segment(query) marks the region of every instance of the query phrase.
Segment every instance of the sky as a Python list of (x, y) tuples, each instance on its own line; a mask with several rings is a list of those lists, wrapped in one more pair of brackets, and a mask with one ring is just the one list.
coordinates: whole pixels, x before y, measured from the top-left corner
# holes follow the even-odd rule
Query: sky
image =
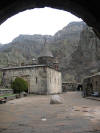
[(1, 25), (0, 26), (0, 42), (1, 44), (5, 44), (11, 42), (13, 39), (21, 34), (26, 34), (31, 35), (35, 34), (48, 35), (53, 35), (58, 31), (62, 29), (64, 27), (69, 23), (75, 21), (82, 21), (81, 19), (75, 16), (68, 12), (62, 10), (52, 9), (54, 8), (50, 8), (44, 7), (46, 8), (37, 8), (29, 10), (27, 10), (23, 12), (21, 12), (13, 16), (7, 20)]

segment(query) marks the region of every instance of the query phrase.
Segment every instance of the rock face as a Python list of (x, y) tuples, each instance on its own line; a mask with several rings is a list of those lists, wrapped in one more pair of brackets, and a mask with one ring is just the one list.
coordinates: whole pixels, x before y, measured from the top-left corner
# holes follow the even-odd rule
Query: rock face
[(63, 80), (69, 81), (73, 81), (72, 82), (76, 80), (75, 76), (76, 74), (76, 72), (71, 70), (70, 67), (70, 61), (72, 60), (72, 56), (70, 56), (74, 53), (73, 52), (77, 50), (79, 44), (80, 36), (81, 31), (82, 33), (83, 28), (85, 25), (85, 23), (83, 22), (73, 22), (71, 23), (60, 31), (56, 33), (54, 37), (53, 38), (55, 39), (52, 44), (53, 44), (53, 48), (52, 46), (51, 49), (54, 55), (58, 57), (60, 65), (60, 66), (62, 73)]
[(48, 45), (52, 52), (54, 56), (58, 57), (58, 58), (64, 81), (76, 81), (80, 82), (84, 76), (89, 75), (95, 72), (99, 71), (100, 57), (100, 41), (96, 36), (92, 29), (89, 27), (83, 22), (72, 22), (61, 30), (57, 32), (54, 36), (50, 36), (46, 35), (45, 36), (41, 35), (21, 35), (13, 40), (11, 43), (5, 45), (0, 48), (0, 65), (1, 67), (9, 64), (9, 65), (13, 64), (18, 65), (22, 63), (23, 62), (29, 63), (31, 62), (33, 58), (37, 58), (39, 55), (43, 47), (46, 38), (46, 40)]
[(80, 39), (79, 44), (76, 51), (74, 51), (71, 57), (73, 58), (70, 61), (70, 67), (71, 65), (70, 69), (75, 71), (76, 75), (76, 79), (79, 81), (81, 81), (81, 79), (87, 75), (89, 75), (94, 74), (94, 73), (99, 71), (100, 69), (99, 67), (100, 63), (100, 41), (95, 34), (91, 28), (87, 26), (86, 25), (80, 35)]
[(70, 56), (76, 48), (78, 46), (78, 42), (80, 37), (80, 33), (84, 24), (83, 22), (75, 22), (71, 23), (66, 27), (62, 29), (63, 30), (57, 32), (54, 36), (50, 36), (46, 35), (45, 36), (41, 35), (21, 35), (14, 39), (11, 43), (7, 44), (0, 48), (0, 66), (4, 66), (8, 64), (19, 64), (23, 62), (32, 62), (30, 61), (34, 58), (33, 57), (37, 58), (39, 56), (40, 52), (41, 51), (44, 44), (46, 38), (46, 40), (48, 45), (52, 52), (53, 52), (54, 56), (58, 56), (61, 65), (63, 61), (66, 61), (62, 59), (62, 58), (66, 57), (68, 61), (69, 59), (70, 61)]
[(19, 36), (12, 41), (11, 43), (7, 44), (6, 44), (0, 48), (0, 63), (1, 61), (0, 65), (3, 66), (7, 65), (8, 64), (13, 64), (18, 65), (22, 63), (23, 62), (27, 62), (27, 63), (31, 61), (33, 58), (34, 57), (38, 57), (39, 54), (43, 46), (44, 42), (44, 38), (47, 38), (49, 42), (49, 39), (52, 37), (50, 36), (34, 35), (21, 35)]

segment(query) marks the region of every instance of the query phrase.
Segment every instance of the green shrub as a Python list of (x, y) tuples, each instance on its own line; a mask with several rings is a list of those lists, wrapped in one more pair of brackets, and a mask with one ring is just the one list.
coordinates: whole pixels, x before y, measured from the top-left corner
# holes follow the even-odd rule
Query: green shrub
[(19, 77), (18, 77), (12, 82), (11, 86), (14, 91), (14, 93), (20, 93), (24, 91), (25, 92), (29, 91), (28, 90), (28, 85), (27, 81), (26, 81), (23, 79)]

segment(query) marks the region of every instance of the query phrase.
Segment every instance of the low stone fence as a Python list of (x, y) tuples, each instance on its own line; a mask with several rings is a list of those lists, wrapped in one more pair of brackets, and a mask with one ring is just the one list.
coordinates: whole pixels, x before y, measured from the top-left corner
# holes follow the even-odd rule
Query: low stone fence
[(5, 97), (3, 98), (7, 100), (5, 101), (7, 101), (11, 100), (16, 99), (16, 95), (12, 95), (10, 96)]
[(63, 85), (62, 86), (63, 92), (72, 91), (76, 91), (78, 86), (77, 83), (73, 83), (65, 82), (61, 84)]
[(0, 97), (0, 104), (6, 103), (7, 101), (12, 100), (18, 98), (24, 97), (28, 95), (26, 92), (23, 92), (19, 94), (13, 94), (13, 90), (9, 89), (9, 92), (8, 89), (1, 89), (0, 92), (1, 92)]
[(0, 89), (0, 95), (7, 94), (13, 94), (13, 90), (11, 89)]

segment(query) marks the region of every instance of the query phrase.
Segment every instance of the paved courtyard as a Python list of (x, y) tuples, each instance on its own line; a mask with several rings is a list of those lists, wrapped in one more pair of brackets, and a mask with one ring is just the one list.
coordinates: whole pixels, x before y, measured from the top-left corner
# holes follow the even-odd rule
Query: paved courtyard
[(63, 104), (53, 105), (50, 104), (50, 97), (52, 96), (44, 96), (36, 95), (25, 97), (26, 98), (17, 99), (10, 101), (5, 104), (1, 104), (0, 107), (0, 133), (100, 133), (100, 101), (98, 101), (87, 99), (82, 98), (80, 92), (70, 92), (59, 95), (64, 98), (64, 102)]

